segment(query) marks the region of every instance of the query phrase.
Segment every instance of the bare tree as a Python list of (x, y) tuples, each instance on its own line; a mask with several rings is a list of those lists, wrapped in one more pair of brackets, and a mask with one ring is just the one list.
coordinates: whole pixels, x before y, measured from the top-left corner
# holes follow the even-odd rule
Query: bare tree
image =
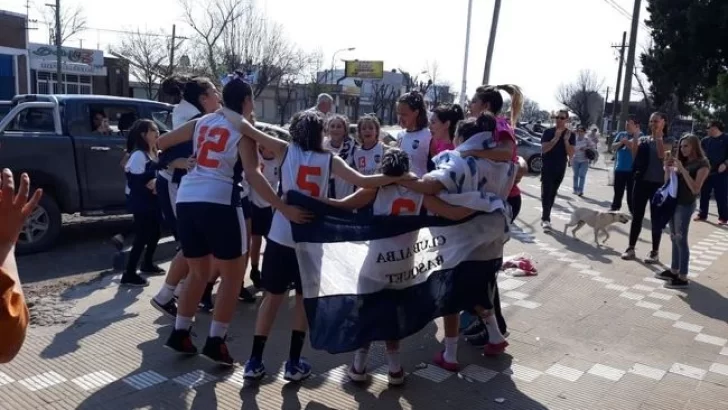
[(387, 94), (385, 100), (387, 107), (389, 115), (389, 120), (388, 122), (390, 125), (394, 123), (394, 121), (396, 110), (396, 104), (401, 94), (401, 90), (400, 90), (395, 87), (391, 87), (391, 88)]
[(131, 75), (144, 84), (148, 99), (157, 99), (159, 89), (158, 85), (162, 79), (174, 72), (174, 67), (169, 66), (169, 56), (173, 47), (176, 53), (181, 49), (181, 41), (171, 45), (171, 39), (166, 39), (164, 33), (157, 35), (153, 33), (143, 33), (138, 30), (129, 33), (122, 37), (120, 46), (112, 47), (111, 51), (128, 60)]
[(604, 81), (598, 78), (596, 74), (590, 70), (582, 70), (575, 82), (561, 85), (558, 90), (556, 96), (557, 101), (565, 106), (578, 116), (581, 123), (587, 126), (592, 124), (601, 116), (602, 102), (603, 100), (599, 93)]
[(391, 86), (387, 84), (380, 81), (372, 81), (372, 110), (379, 118), (383, 118), (384, 114), (384, 109), (387, 103), (387, 98), (390, 93)]
[(221, 44), (222, 38), (228, 29), (241, 19), (245, 11), (245, 2), (233, 0), (208, 0), (204, 2), (194, 2), (195, 6), (191, 0), (179, 0), (183, 8), (183, 12), (186, 23), (190, 26), (197, 35), (197, 40), (203, 48), (202, 56), (204, 59), (208, 74), (216, 78), (224, 74), (221, 65), (219, 49), (222, 48)]
[[(87, 29), (87, 21), (80, 4), (73, 7), (61, 7), (60, 18), (61, 44), (63, 44), (69, 39), (75, 35)], [(56, 45), (56, 20), (55, 9), (47, 6), (39, 10), (42, 16), (43, 21), (49, 27), (49, 44)]]
[(323, 83), (324, 85), (326, 78), (324, 71), (324, 64), (323, 52), (319, 49), (309, 54), (305, 64), (300, 73), (298, 81), (306, 85), (306, 103), (310, 106), (315, 105), (317, 96), (324, 91)]
[(296, 85), (292, 78), (288, 78), (280, 77), (276, 84), (275, 98), (280, 120), (279, 124), (283, 126), (290, 114), (290, 103), (292, 102), (296, 89)]

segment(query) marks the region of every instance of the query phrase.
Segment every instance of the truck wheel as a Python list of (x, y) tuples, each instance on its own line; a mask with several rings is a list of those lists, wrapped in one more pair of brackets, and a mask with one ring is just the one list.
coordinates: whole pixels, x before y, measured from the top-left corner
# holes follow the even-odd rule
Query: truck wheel
[(16, 248), (18, 254), (28, 254), (40, 252), (50, 249), (56, 242), (60, 234), (62, 223), (62, 219), (61, 212), (55, 200), (51, 195), (44, 193), (37, 207), (28, 218), (21, 231)]

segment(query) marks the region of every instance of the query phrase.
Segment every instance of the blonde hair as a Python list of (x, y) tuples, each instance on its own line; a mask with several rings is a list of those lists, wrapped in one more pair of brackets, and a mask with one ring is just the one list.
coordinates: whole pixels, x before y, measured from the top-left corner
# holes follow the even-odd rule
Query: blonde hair
[(523, 108), (524, 100), (523, 94), (519, 86), (512, 84), (503, 84), (495, 86), (484, 85), (477, 88), (474, 96), (484, 104), (488, 104), (489, 109), (493, 114), (498, 115), (502, 109), (504, 101), (500, 91), (506, 92), (511, 98), (511, 124), (515, 126)]

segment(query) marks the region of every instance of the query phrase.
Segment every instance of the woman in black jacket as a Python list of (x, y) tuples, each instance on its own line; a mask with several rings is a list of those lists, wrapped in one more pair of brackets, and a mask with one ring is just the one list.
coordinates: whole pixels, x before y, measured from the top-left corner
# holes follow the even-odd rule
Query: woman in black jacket
[(120, 284), (131, 286), (148, 286), (148, 281), (137, 273), (137, 269), (142, 253), (146, 250), (145, 256), (140, 272), (151, 274), (161, 274), (165, 271), (153, 263), (154, 253), (161, 235), (160, 229), (161, 213), (155, 190), (156, 178), (156, 172), (158, 168), (158, 159), (156, 147), (156, 141), (159, 136), (159, 131), (155, 123), (150, 120), (143, 119), (135, 122), (128, 133), (127, 143), (129, 158), (124, 167), (127, 180), (127, 208), (133, 214), (134, 220), (133, 228), (135, 235), (132, 249), (128, 257), (127, 265)]

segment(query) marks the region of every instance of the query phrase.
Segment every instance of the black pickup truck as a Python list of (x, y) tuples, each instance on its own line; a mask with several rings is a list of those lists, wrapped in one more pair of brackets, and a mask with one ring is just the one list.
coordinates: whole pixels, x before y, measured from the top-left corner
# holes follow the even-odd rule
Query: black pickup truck
[[(43, 188), (44, 195), (37, 210), (31, 215), (20, 236), (17, 248), (18, 253), (33, 253), (48, 249), (57, 241), (62, 226), (62, 215), (79, 213), (84, 216), (99, 216), (125, 213), (125, 177), (120, 165), (126, 146), (125, 132), (137, 118), (154, 119), (162, 133), (171, 128), (172, 105), (147, 100), (91, 95), (19, 95), (12, 100), (12, 109), (0, 121), (0, 167), (11, 168), (16, 175), (27, 171), (34, 188)], [(102, 119), (109, 126), (98, 127)]]

